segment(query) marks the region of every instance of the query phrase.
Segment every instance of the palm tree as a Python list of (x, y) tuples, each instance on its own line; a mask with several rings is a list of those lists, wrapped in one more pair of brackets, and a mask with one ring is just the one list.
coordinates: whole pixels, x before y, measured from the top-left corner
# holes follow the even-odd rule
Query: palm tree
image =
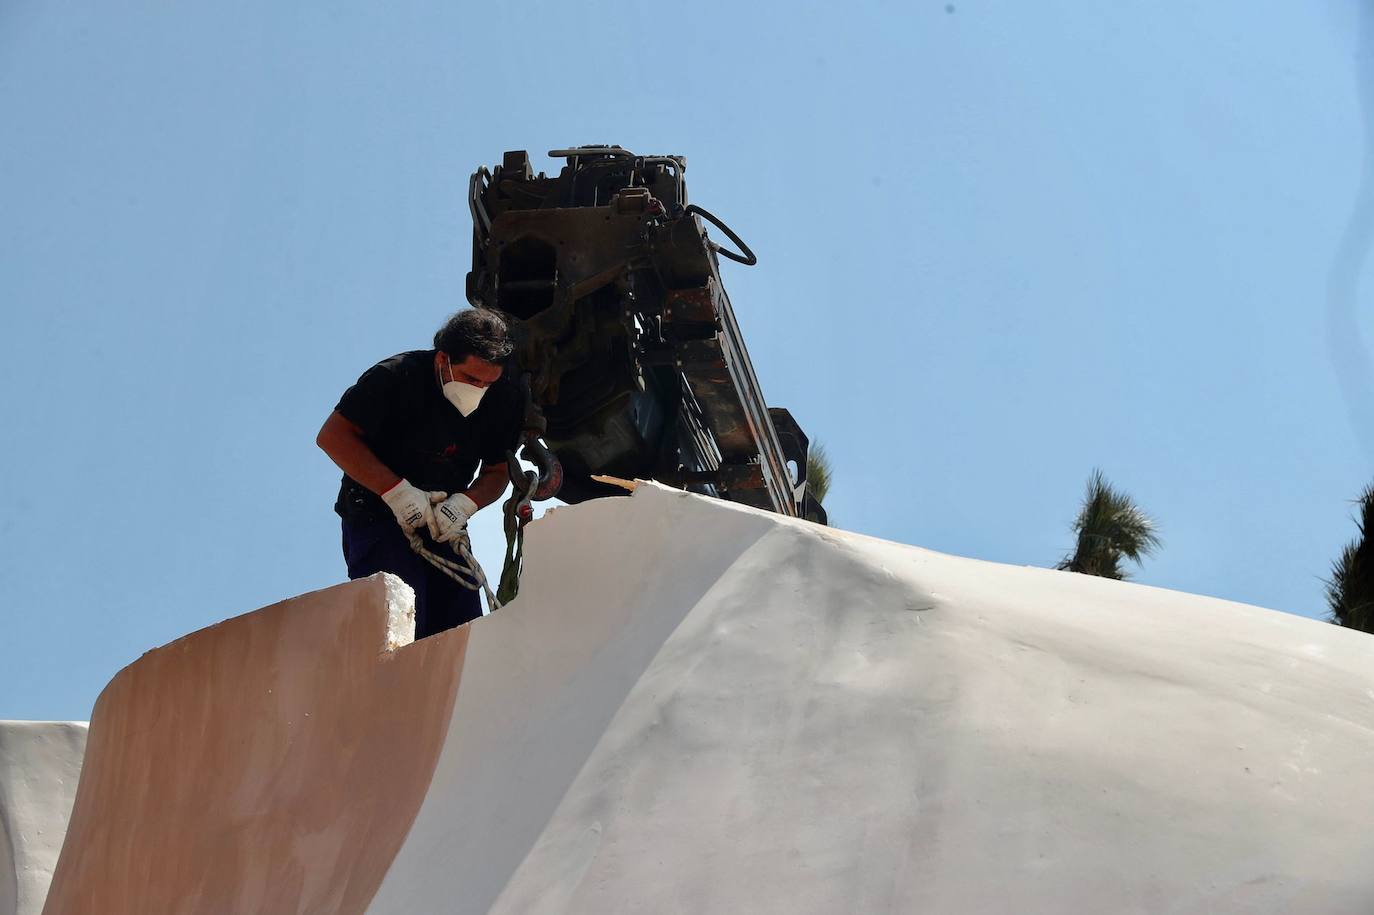
[(1326, 594), (1331, 622), (1366, 632), (1374, 632), (1374, 540), (1369, 535), (1374, 532), (1374, 483), (1363, 491), (1357, 502), (1360, 508), (1356, 522), (1360, 532), (1359, 538), (1346, 545), (1338, 559), (1333, 563), (1331, 578), (1326, 581)]
[(808, 448), (806, 473), (807, 487), (817, 502), (823, 502), (831, 485), (833, 467), (825, 448), (819, 443), (814, 443)]
[(1155, 524), (1127, 495), (1112, 488), (1100, 469), (1095, 469), (1090, 476), (1083, 505), (1073, 525), (1078, 543), (1073, 554), (1064, 558), (1056, 567), (1058, 569), (1120, 580), (1128, 574), (1120, 567), (1123, 558), (1141, 564), (1144, 557), (1154, 552), (1161, 544)]

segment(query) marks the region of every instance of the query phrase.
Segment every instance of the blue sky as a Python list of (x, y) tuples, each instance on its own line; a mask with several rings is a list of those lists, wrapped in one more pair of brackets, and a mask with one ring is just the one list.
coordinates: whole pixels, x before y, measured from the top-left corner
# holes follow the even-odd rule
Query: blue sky
[[(686, 154), (692, 199), (723, 216), (760, 255), (758, 268), (723, 267), (764, 391), (829, 448), (837, 470), (829, 507), (839, 526), (932, 549), (1010, 563), (1051, 566), (1072, 544), (1069, 527), (1089, 471), (1097, 465), (1158, 519), (1166, 546), (1136, 580), (1311, 615), (1322, 613), (1321, 578), (1353, 529), (1349, 502), (1374, 475), (1374, 411), (1368, 406), (1365, 211), (1357, 207), (1368, 149), (1357, 86), (1374, 58), (1357, 53), (1370, 28), (1353, 0), (1304, 2), (924, 2), (834, 4), (538, 4), (523, 8), (448, 3), (122, 4), (10, 2), (0, 6), (0, 498), (0, 717), (84, 719), (109, 676), (144, 651), (214, 621), (342, 579), (333, 469), (312, 438), (341, 391), (378, 358), (425, 345), (438, 321), (461, 304), (471, 250), (465, 179), (508, 149), (545, 149), (609, 141), (643, 152)], [(482, 555), (500, 554), (491, 520), (477, 525)]]

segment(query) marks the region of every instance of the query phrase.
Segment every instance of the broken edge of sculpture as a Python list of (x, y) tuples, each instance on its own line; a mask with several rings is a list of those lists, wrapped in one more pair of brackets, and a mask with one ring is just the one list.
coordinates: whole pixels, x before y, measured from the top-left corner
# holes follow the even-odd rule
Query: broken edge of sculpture
[(467, 630), (457, 630), (413, 645), (413, 602), (409, 589), (391, 576), (380, 575), (307, 594), (202, 630), (146, 654), (114, 677), (96, 703), (78, 796), (45, 912), (361, 912), (377, 888), (424, 796), (443, 739), (464, 656)]
[(87, 734), (87, 724), (78, 722), (0, 721), (0, 915), (37, 915), (41, 910), (62, 843), (76, 790)]
[(408, 645), (381, 577), (316, 592), (204, 630), (145, 656), (112, 681), (95, 709), (86, 766), (47, 910), (52, 915), (85, 912), (601, 912), (605, 911), (894, 912), (1111, 911), (1364, 912), (1374, 909), (1371, 754), (1374, 750), (1374, 643), (1365, 635), (1258, 608), (1086, 576), (962, 559), (861, 537), (645, 484), (632, 496), (559, 509), (531, 527), (521, 597), (496, 614), (445, 634)]

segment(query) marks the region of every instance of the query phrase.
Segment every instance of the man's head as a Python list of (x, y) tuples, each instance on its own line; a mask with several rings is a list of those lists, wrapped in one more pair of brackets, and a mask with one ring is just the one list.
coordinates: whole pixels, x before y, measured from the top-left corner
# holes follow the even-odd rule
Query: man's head
[(455, 382), (481, 388), (488, 387), (500, 378), (504, 361), (514, 349), (505, 320), (496, 312), (479, 308), (467, 308), (452, 315), (435, 334), (434, 342), (436, 366), (441, 384)]

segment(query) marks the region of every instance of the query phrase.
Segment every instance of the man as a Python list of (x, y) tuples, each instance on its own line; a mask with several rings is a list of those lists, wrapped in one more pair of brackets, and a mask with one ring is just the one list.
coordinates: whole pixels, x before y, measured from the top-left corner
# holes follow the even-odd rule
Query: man
[(514, 385), (501, 381), (502, 363), (513, 349), (506, 323), (497, 313), (473, 307), (452, 315), (434, 336), (434, 349), (401, 353), (372, 366), (343, 395), (317, 436), (317, 444), (345, 472), (335, 509), (342, 519), (343, 551), (351, 580), (384, 571), (398, 575), (414, 589), (416, 597), (416, 639), (446, 630), (482, 615), (479, 593), (463, 587), (412, 550), (408, 537), (417, 533), (427, 548), (448, 559), (455, 556), (449, 544), (463, 533), (472, 514), (500, 498), (508, 482), (505, 454), (516, 445), (523, 413)]

